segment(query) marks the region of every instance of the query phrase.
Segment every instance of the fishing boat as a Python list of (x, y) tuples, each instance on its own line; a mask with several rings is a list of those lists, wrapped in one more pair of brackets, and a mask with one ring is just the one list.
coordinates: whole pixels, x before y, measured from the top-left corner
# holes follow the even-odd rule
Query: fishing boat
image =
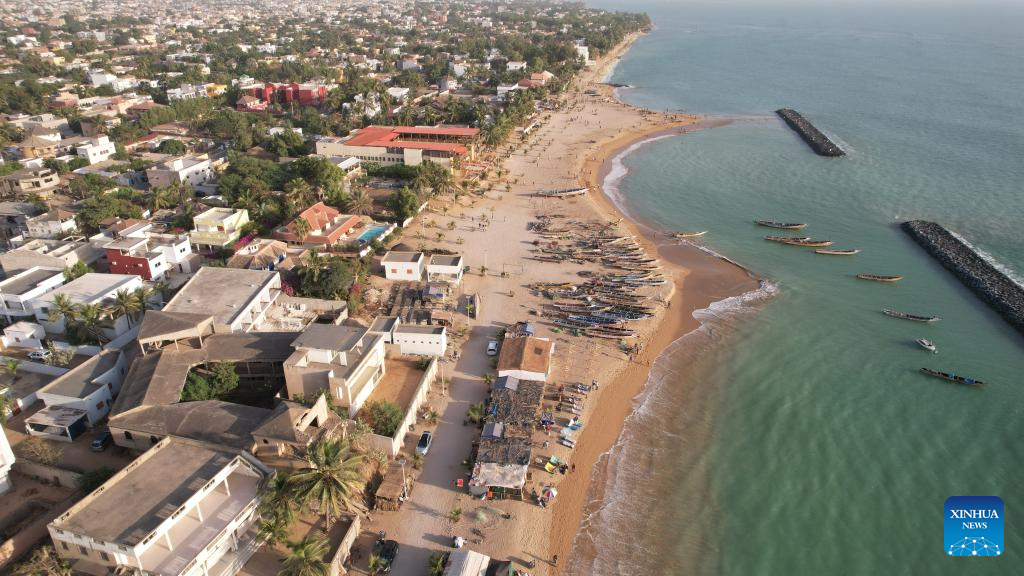
[(674, 237), (678, 239), (682, 239), (700, 237), (707, 233), (706, 229), (705, 231), (700, 231), (678, 232), (673, 234)]
[(765, 236), (764, 239), (768, 241), (783, 243), (790, 241), (809, 241), (813, 239), (809, 237), (785, 236)]
[(903, 277), (898, 275), (881, 275), (860, 273), (855, 276), (859, 279), (880, 282), (896, 282), (902, 280)]
[(858, 249), (816, 249), (815, 253), (819, 254), (828, 255), (839, 255), (841, 256), (858, 254), (861, 251)]
[(937, 348), (934, 343), (929, 340), (925, 339), (917, 339), (916, 343), (921, 346), (921, 347), (934, 353), (937, 353)]
[(791, 239), (782, 242), (783, 244), (796, 246), (809, 247), (826, 247), (830, 246), (834, 243), (830, 240), (800, 239)]
[(976, 379), (960, 376), (950, 373), (943, 372), (921, 367), (920, 372), (927, 375), (953, 382), (969, 386), (979, 386), (984, 385), (984, 382)]
[(589, 189), (584, 187), (585, 188), (577, 188), (554, 190), (537, 191), (535, 196), (543, 197), (562, 198), (582, 195), (586, 193)]
[(936, 316), (921, 316), (893, 310), (889, 309), (883, 309), (882, 312), (887, 315), (892, 317), (914, 321), (930, 323), (941, 320), (941, 318)]
[(636, 331), (628, 329), (606, 326), (601, 327), (584, 328), (584, 333), (589, 336), (611, 339), (618, 339), (635, 337), (637, 335)]
[(766, 220), (755, 220), (755, 223), (762, 226), (779, 229), (798, 230), (805, 228), (807, 224), (803, 223), (788, 223)]

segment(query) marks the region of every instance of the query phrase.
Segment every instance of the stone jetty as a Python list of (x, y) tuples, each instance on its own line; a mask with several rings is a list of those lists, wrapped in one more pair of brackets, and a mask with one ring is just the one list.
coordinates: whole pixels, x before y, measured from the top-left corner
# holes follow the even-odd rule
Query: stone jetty
[(844, 156), (845, 152), (814, 126), (799, 113), (792, 109), (785, 108), (775, 111), (819, 156), (836, 157)]
[(1005, 275), (984, 259), (973, 249), (937, 223), (919, 220), (915, 220), (902, 223), (902, 229), (944, 266), (951, 271), (970, 289), (1020, 332), (1024, 335), (1024, 288)]

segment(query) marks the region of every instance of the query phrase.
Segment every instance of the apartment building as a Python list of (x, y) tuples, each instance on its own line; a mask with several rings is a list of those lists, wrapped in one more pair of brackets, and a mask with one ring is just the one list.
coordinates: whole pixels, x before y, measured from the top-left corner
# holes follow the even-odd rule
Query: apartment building
[(19, 271), (29, 269), (37, 266), (62, 269), (70, 267), (81, 261), (89, 266), (104, 256), (104, 252), (87, 241), (73, 240), (32, 239), (14, 249), (0, 254), (0, 266), (6, 274), (11, 275)]
[(36, 298), (64, 284), (65, 280), (63, 269), (39, 267), (34, 267), (15, 274), (0, 282), (0, 313), (9, 324), (29, 317), (34, 319), (35, 313), (32, 302)]
[[(60, 317), (53, 322), (49, 321), (49, 314), (57, 295), (64, 295), (76, 306), (99, 304), (103, 305), (114, 299), (117, 292), (124, 290), (130, 292), (142, 287), (142, 278), (138, 275), (88, 273), (66, 284), (35, 298), (31, 303), (35, 313), (36, 321), (44, 327), (48, 333), (60, 334), (66, 331), (66, 318)], [(115, 313), (106, 323), (103, 332), (107, 339), (114, 340), (129, 330), (129, 318)]]
[(80, 157), (86, 159), (90, 165), (103, 161), (108, 159), (116, 153), (116, 145), (105, 135), (100, 135), (88, 139), (85, 143), (81, 144), (76, 147), (76, 154)]
[[(91, 428), (100, 422), (110, 411), (113, 400), (120, 390), (128, 367), (123, 352), (116, 350), (105, 350), (78, 366), (61, 375), (37, 392), (37, 397), (48, 407), (62, 407), (82, 410), (87, 427)], [(31, 425), (27, 431), (33, 435)]]
[(194, 229), (190, 234), (192, 243), (201, 248), (204, 247), (209, 250), (228, 248), (240, 239), (242, 227), (249, 223), (249, 215), (247, 210), (214, 207), (194, 217)]
[(212, 162), (208, 154), (188, 155), (172, 158), (154, 165), (146, 170), (146, 174), (151, 186), (155, 188), (163, 188), (179, 183), (186, 183), (194, 187), (204, 184), (213, 178)]
[(53, 193), (60, 185), (60, 178), (55, 171), (47, 168), (23, 168), (0, 178), (0, 196), (11, 198), (16, 197), (25, 198), (36, 195), (45, 200), (51, 197)]
[(297, 396), (312, 397), (320, 390), (328, 389), (337, 405), (348, 409), (350, 417), (354, 417), (369, 397), (385, 373), (385, 336), (362, 327), (320, 324), (312, 324), (291, 343), (295, 351), (284, 363), (284, 368), (288, 395), (293, 398)]
[(27, 219), (26, 223), (29, 237), (43, 239), (61, 239), (77, 231), (78, 229), (74, 213), (59, 208), (44, 213)]
[(163, 312), (213, 316), (213, 332), (218, 333), (250, 332), (264, 321), (266, 312), (281, 294), (281, 278), (277, 272), (214, 267), (202, 267), (164, 307)]
[(371, 126), (355, 130), (347, 137), (322, 137), (316, 144), (316, 154), (326, 156), (353, 156), (364, 162), (373, 162), (384, 165), (403, 164), (413, 166), (429, 161), (448, 167), (452, 165), (453, 160), (458, 157), (475, 158), (475, 141), (480, 132), (478, 128), (456, 127)]

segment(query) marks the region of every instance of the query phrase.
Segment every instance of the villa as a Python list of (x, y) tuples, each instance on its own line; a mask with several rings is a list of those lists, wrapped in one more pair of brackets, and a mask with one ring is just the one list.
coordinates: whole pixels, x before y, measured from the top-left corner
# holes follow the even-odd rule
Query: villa
[(194, 217), (194, 229), (190, 234), (192, 243), (199, 247), (205, 247), (210, 250), (227, 248), (239, 240), (242, 228), (249, 223), (248, 210), (214, 207)]
[[(322, 201), (300, 212), (294, 221), (276, 229), (273, 234), (275, 238), (294, 244), (327, 248), (337, 245), (348, 239), (348, 234), (359, 222), (359, 216), (341, 214), (337, 209), (327, 206)], [(308, 233), (301, 237), (296, 233), (297, 224), (300, 220), (305, 221), (308, 228)]]

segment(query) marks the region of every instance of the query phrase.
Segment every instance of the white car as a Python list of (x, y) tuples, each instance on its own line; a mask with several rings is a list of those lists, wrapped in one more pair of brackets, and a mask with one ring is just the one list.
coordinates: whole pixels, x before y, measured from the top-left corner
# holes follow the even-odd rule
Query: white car
[(499, 342), (496, 340), (489, 340), (486, 351), (487, 355), (492, 356), (496, 356), (498, 353)]
[(37, 349), (39, 350), (34, 350), (28, 353), (28, 358), (32, 360), (44, 361), (51, 357), (52, 353), (47, 349)]

